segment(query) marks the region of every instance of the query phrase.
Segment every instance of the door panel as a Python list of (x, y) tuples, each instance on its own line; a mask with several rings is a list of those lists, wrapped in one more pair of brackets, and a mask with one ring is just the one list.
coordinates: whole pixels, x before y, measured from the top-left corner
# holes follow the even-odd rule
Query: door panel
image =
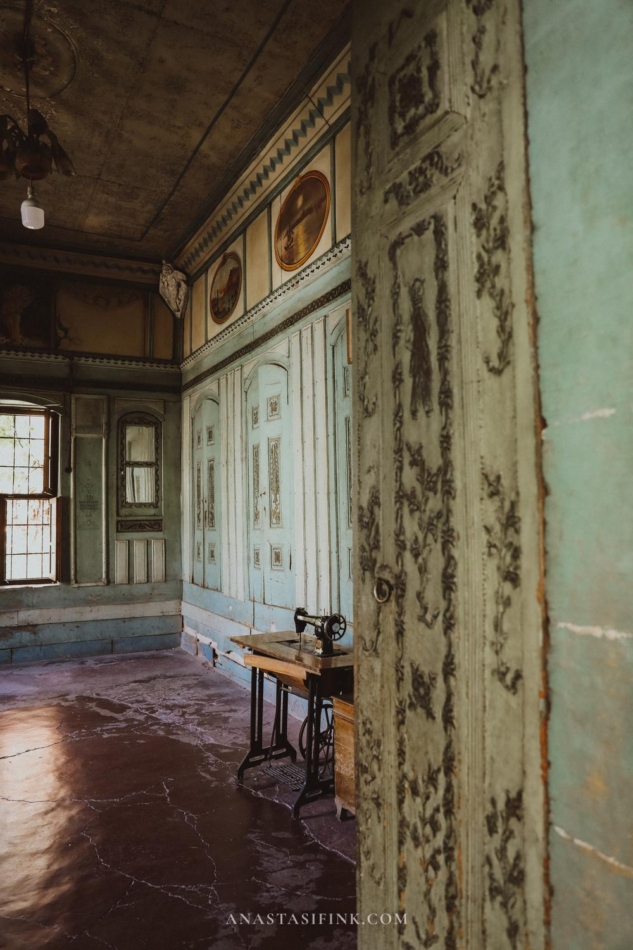
[(251, 507), (249, 518), (251, 590), (254, 599), (272, 606), (294, 607), (295, 587), (292, 559), (293, 486), (292, 475), (292, 433), (287, 369), (277, 363), (265, 363), (256, 369), (248, 389), (247, 410), (249, 465), (249, 495)]
[(214, 399), (205, 398), (199, 402), (192, 419), (192, 453), (193, 461), (192, 472), (193, 478), (192, 495), (194, 503), (193, 510), (193, 531), (192, 572), (194, 584), (216, 590), (221, 587), (221, 511), (219, 487), (220, 469), (220, 452), (219, 405)]
[(358, 811), (360, 913), (406, 911), (407, 923), (380, 933), (359, 927), (360, 950), (436, 946), (451, 950), (522, 950), (544, 946), (544, 797), (540, 769), (541, 614), (534, 358), (528, 308), (529, 243), (523, 215), (527, 200), (519, 4), (464, 0), (414, 0), (400, 6), (367, 0), (354, 24), (354, 280), (354, 382), (356, 527), (354, 570), (357, 753), (360, 779)]

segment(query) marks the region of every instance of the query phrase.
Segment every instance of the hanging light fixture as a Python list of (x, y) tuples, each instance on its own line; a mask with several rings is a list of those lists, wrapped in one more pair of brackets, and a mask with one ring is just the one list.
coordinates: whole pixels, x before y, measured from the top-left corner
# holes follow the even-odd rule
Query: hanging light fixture
[(32, 182), (46, 178), (52, 171), (54, 165), (57, 171), (68, 176), (76, 175), (73, 163), (41, 113), (30, 106), (30, 70), (35, 52), (30, 37), (33, 0), (27, 0), (26, 4), (21, 56), (24, 69), (26, 100), (26, 133), (12, 115), (0, 115), (0, 180), (8, 178), (13, 174), (28, 180), (27, 198), (21, 204), (22, 225), (30, 229), (39, 229), (44, 226), (45, 218), (44, 209), (36, 197)]

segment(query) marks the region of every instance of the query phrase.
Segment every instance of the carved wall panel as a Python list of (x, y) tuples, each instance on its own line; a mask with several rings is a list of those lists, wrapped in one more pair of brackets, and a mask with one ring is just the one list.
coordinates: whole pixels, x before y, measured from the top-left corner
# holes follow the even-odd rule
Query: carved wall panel
[(542, 949), (545, 928), (544, 799), (540, 773), (541, 608), (538, 600), (540, 527), (536, 442), (536, 386), (527, 299), (530, 259), (523, 218), (527, 189), (524, 161), (523, 97), (519, 7), (516, 2), (453, 0), (408, 3), (400, 9), (369, 0), (356, 20), (354, 38), (356, 157), (354, 239), (354, 395), (356, 439), (354, 594), (358, 771), (359, 912), (406, 912), (406, 921), (389, 932), (360, 928), (360, 948)]

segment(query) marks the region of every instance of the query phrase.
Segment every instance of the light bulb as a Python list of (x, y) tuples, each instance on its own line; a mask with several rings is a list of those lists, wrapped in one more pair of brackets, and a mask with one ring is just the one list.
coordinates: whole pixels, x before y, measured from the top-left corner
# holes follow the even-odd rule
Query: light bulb
[(27, 191), (27, 198), (21, 203), (21, 217), (23, 226), (29, 229), (40, 229), (44, 227), (45, 221), (45, 217), (44, 208), (37, 199), (33, 188), (30, 184)]

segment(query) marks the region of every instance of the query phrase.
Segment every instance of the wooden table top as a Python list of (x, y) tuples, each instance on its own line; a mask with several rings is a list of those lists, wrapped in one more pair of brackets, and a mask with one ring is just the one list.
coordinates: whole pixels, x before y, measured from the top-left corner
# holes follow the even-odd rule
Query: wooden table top
[(354, 664), (352, 649), (334, 645), (334, 655), (322, 657), (314, 655), (317, 641), (315, 636), (305, 633), (300, 635), (293, 631), (264, 633), (230, 637), (230, 641), (243, 648), (251, 650), (256, 653), (293, 663), (309, 672), (319, 675), (326, 670), (351, 668)]

